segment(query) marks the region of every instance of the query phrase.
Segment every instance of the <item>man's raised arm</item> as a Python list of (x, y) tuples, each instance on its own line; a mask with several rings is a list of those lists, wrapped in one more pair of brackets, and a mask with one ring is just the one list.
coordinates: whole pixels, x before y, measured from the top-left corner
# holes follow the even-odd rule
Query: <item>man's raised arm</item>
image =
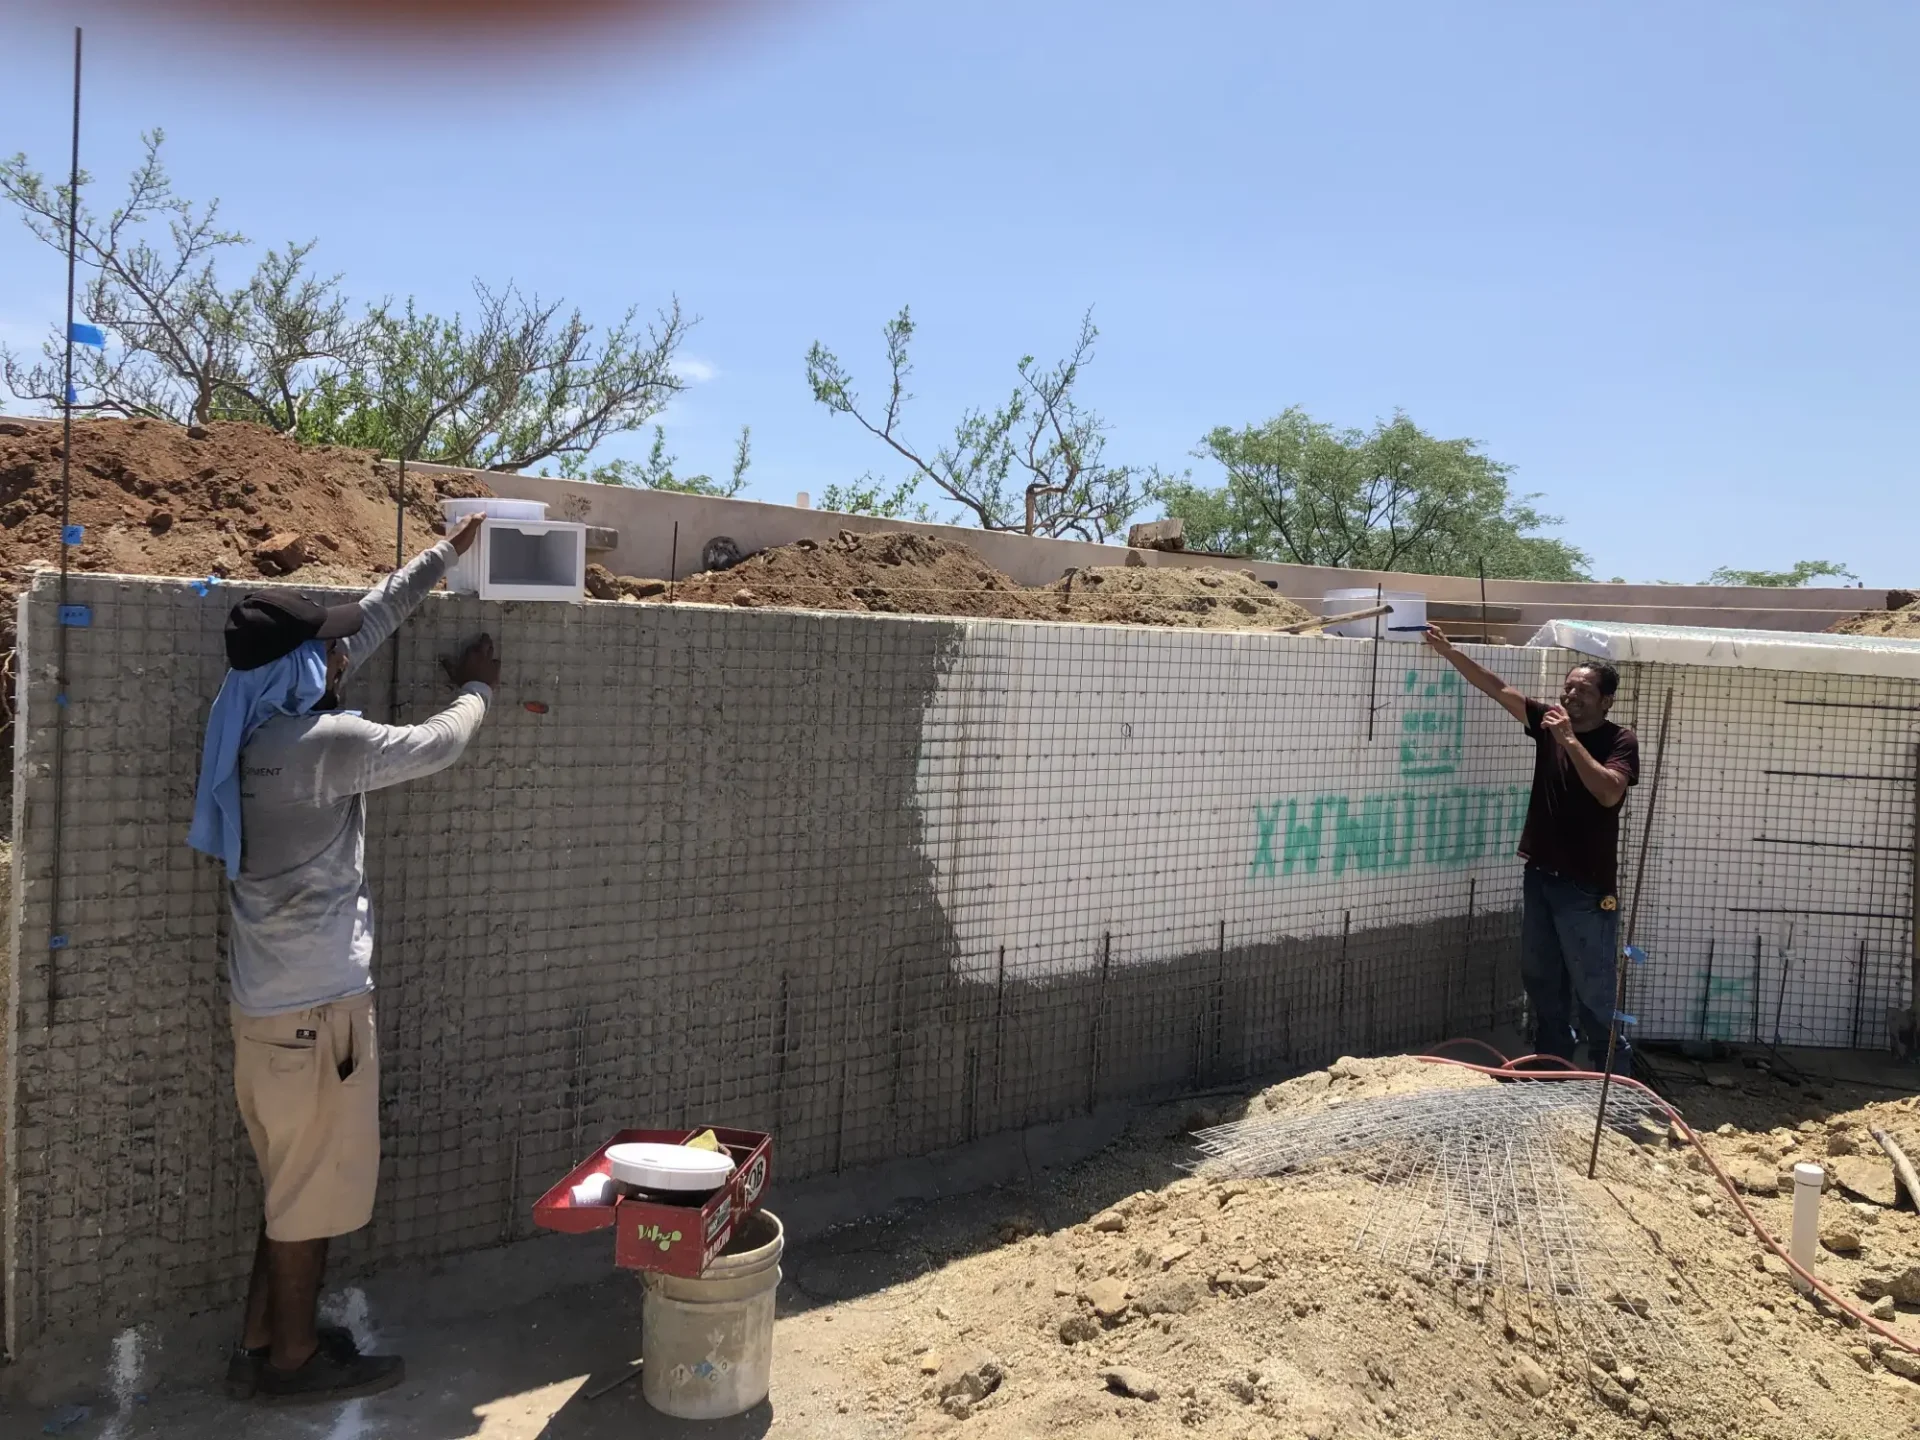
[(350, 675), (369, 659), (436, 585), (457, 556), (464, 553), (477, 537), (482, 516), (470, 515), (446, 537), (366, 593), (358, 602), (363, 616), (362, 629), (344, 642), (348, 655), (346, 674)]
[(1526, 697), (1500, 677), (1459, 651), (1436, 626), (1429, 625), (1424, 633), (1427, 644), (1451, 664), (1468, 683), (1493, 699), (1524, 725), (1528, 721)]

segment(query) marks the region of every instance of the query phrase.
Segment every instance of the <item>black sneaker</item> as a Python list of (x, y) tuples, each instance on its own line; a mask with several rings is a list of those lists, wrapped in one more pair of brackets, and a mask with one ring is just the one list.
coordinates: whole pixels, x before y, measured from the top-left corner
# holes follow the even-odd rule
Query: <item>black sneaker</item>
[[(235, 1345), (231, 1356), (226, 1381), (227, 1394), (236, 1401), (251, 1400), (256, 1393), (260, 1369), (269, 1362), (270, 1346), (250, 1349)], [(357, 1342), (351, 1330), (341, 1326), (323, 1325), (316, 1328), (320, 1347), (342, 1360), (350, 1360), (359, 1354)]]
[(284, 1372), (267, 1362), (259, 1367), (256, 1397), (263, 1404), (282, 1405), (332, 1402), (376, 1394), (397, 1386), (405, 1377), (404, 1359), (396, 1355), (357, 1355), (344, 1360), (321, 1347), (296, 1371)]

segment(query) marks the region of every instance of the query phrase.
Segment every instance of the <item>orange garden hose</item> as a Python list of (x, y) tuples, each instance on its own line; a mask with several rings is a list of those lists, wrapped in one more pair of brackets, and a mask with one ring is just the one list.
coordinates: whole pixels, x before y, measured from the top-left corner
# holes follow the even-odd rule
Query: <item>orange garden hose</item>
[[(1648, 1095), (1693, 1146), (1720, 1183), (1730, 1200), (1763, 1245), (1786, 1264), (1807, 1286), (1861, 1326), (1911, 1354), (1920, 1355), (1920, 1346), (1858, 1309), (1817, 1276), (1800, 1266), (1755, 1216), (1721, 1166), (1676, 1109), (1643, 1082), (1615, 1074), (1611, 1083), (1636, 1089)], [(1425, 1063), (1455, 1066), (1505, 1081), (1603, 1080), (1601, 1073), (1577, 1070), (1559, 1057), (1527, 1056), (1492, 1067), (1429, 1054), (1412, 1057)], [(1555, 1060), (1567, 1069), (1521, 1070), (1514, 1068), (1525, 1061)], [(1448, 1040), (1444, 1045), (1471, 1044), (1499, 1056), (1498, 1049), (1476, 1039)]]

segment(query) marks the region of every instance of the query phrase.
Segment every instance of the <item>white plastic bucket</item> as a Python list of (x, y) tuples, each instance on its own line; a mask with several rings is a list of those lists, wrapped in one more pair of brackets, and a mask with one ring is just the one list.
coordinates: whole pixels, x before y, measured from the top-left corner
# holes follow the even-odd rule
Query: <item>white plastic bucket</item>
[(440, 502), (445, 520), (450, 527), (470, 514), (479, 513), (495, 519), (526, 521), (542, 521), (547, 518), (547, 502), (489, 497), (444, 499)]
[(1394, 607), (1387, 614), (1325, 627), (1325, 634), (1353, 638), (1377, 638), (1420, 642), (1427, 623), (1424, 593), (1352, 588), (1327, 591), (1323, 598), (1323, 616), (1346, 614), (1371, 608), (1378, 603)]
[(785, 1232), (776, 1214), (763, 1208), (743, 1220), (728, 1245), (698, 1280), (644, 1272), (645, 1293), (642, 1324), (642, 1392), (649, 1405), (666, 1415), (695, 1420), (719, 1419), (743, 1413), (765, 1400), (770, 1388), (776, 1289), (780, 1281)]

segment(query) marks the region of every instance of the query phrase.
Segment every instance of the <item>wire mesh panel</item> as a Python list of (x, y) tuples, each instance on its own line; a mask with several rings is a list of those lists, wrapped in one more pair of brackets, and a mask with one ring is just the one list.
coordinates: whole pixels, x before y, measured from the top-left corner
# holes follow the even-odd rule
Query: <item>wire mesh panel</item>
[[(1649, 963), (1631, 977), (1641, 1037), (1880, 1049), (1888, 1043), (1887, 1010), (1911, 1003), (1916, 745), (1920, 743), (1920, 681), (1703, 666), (1630, 666), (1626, 712), (1637, 721), (1647, 754), (1642, 789), (1651, 771), (1652, 737), (1668, 690), (1673, 696), (1664, 791), (1655, 817), (1638, 925)], [(1622, 850), (1626, 886), (1646, 806), (1630, 813)]]
[[(484, 629), (501, 644), (506, 678), (476, 742), (454, 769), (367, 799), (383, 1083), (383, 1169), (374, 1223), (339, 1247), (353, 1264), (422, 1258), (525, 1236), (533, 1198), (612, 1129), (699, 1121), (772, 1129), (783, 1178), (841, 1172), (1128, 1100), (1359, 1052), (1417, 1045), (1517, 1014), (1518, 839), (1534, 752), (1515, 724), (1422, 645), (1163, 629), (671, 606), (495, 604), (436, 595), (355, 681), (348, 705), (419, 721), (447, 698), (436, 660)], [(206, 709), (222, 678), (220, 627), (234, 591), (84, 575), (71, 583), (93, 623), (71, 634), (62, 897), (51, 897), (54, 599), (44, 584), (26, 599), (16, 827), (15, 1079), (9, 1123), (8, 1318), (15, 1345), (47, 1331), (238, 1299), (259, 1214), (255, 1171), (231, 1098), (221, 875), (185, 846)], [(1690, 995), (1677, 958), (1716, 926), (1685, 858), (1696, 829), (1668, 823), (1728, 788), (1687, 749), (1715, 703), (1704, 691), (1676, 723), (1673, 803), (1655, 824), (1650, 982)], [(1791, 777), (1765, 775), (1736, 845), (1752, 904), (1820, 888), (1760, 863), (1761, 836), (1899, 838), (1889, 826), (1790, 828)], [(1531, 694), (1553, 694), (1571, 655), (1495, 647), (1473, 653)], [(1783, 1027), (1826, 999), (1805, 964), (1790, 972)], [(1814, 761), (1741, 749), (1726, 763), (1789, 770)], [(1623, 703), (1641, 717), (1666, 677), (1641, 675)]]

